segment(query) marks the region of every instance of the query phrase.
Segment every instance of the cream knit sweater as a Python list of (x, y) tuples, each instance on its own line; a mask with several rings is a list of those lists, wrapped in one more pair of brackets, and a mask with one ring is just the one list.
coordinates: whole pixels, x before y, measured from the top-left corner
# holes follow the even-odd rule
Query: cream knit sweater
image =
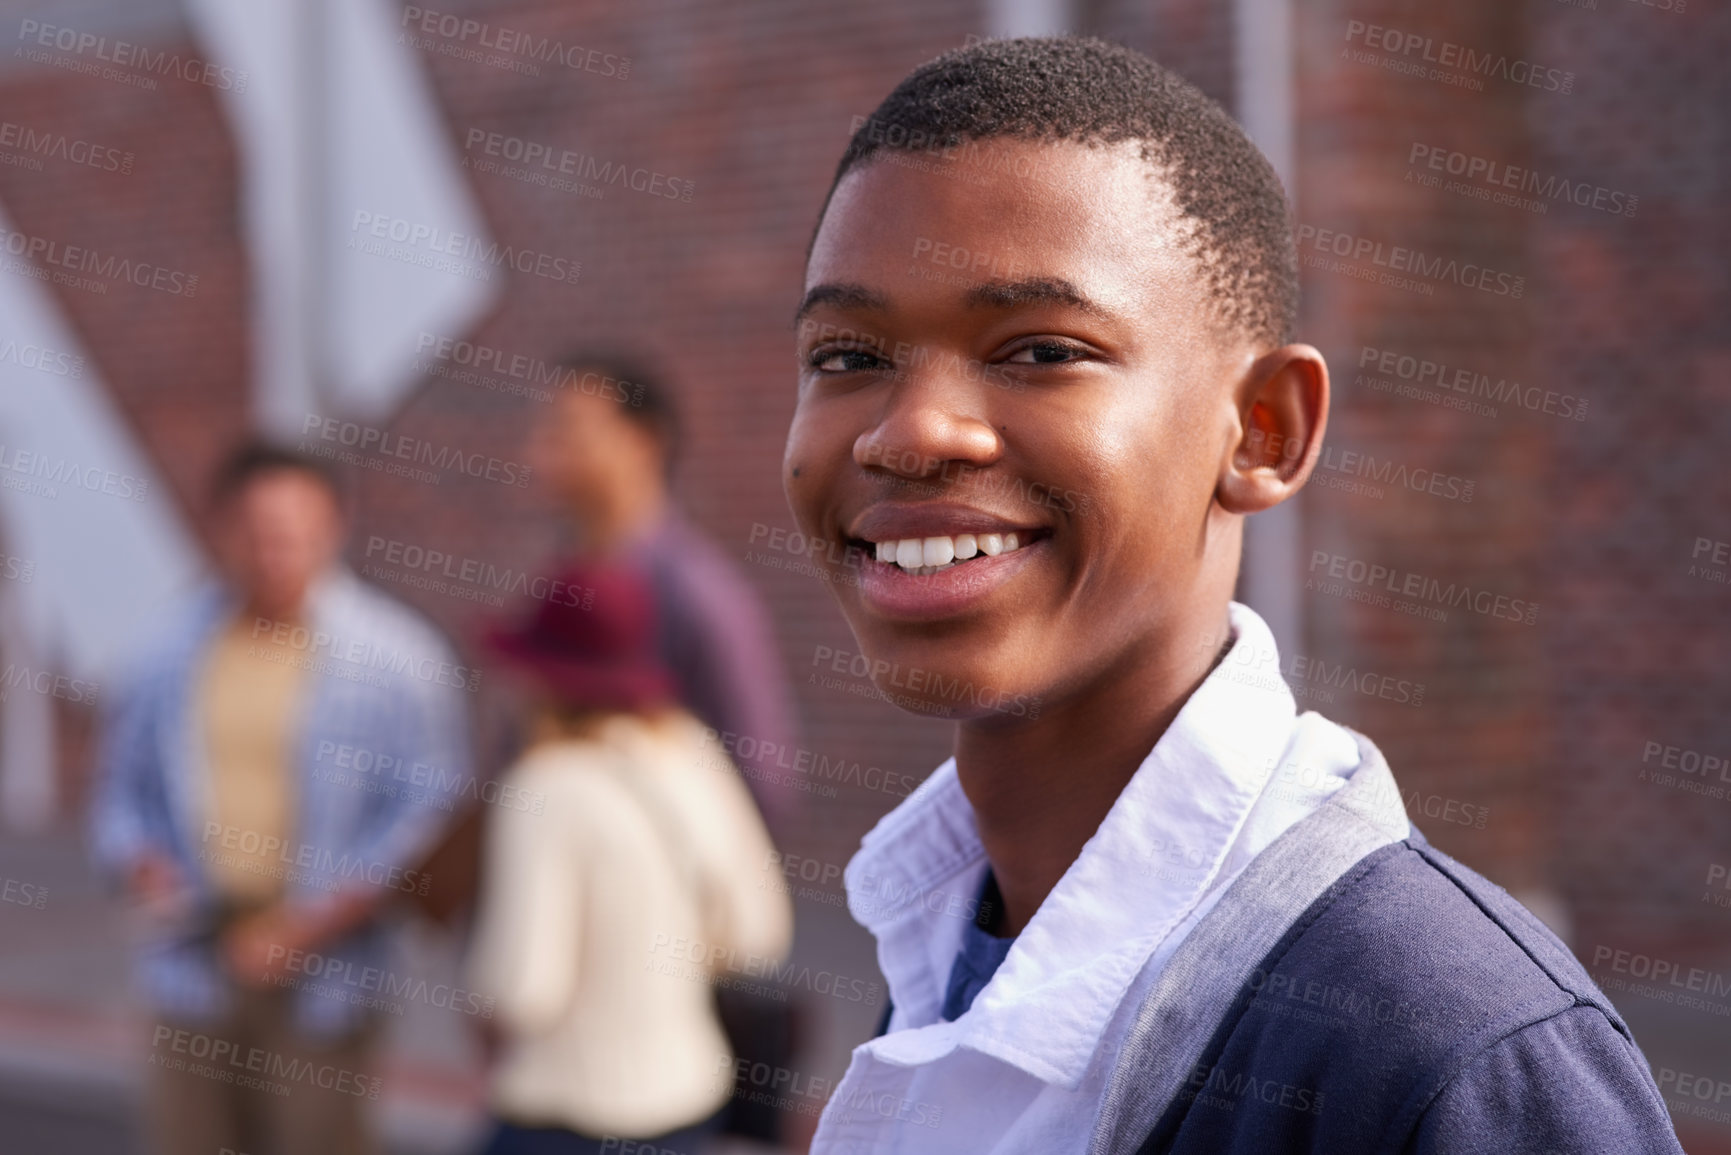
[(489, 815), (478, 921), (470, 962), (473, 989), (496, 999), (495, 1015), (506, 1041), (492, 1084), (493, 1108), (501, 1118), (523, 1126), (563, 1126), (593, 1136), (651, 1137), (701, 1120), (723, 1105), (734, 1087), (730, 1051), (714, 1009), (710, 980), (750, 982), (787, 953), (793, 917), (763, 824), (739, 774), (689, 714), (673, 713), (653, 722), (625, 714), (606, 720), (592, 740), (563, 740), (536, 745), (506, 774), (500, 805)]

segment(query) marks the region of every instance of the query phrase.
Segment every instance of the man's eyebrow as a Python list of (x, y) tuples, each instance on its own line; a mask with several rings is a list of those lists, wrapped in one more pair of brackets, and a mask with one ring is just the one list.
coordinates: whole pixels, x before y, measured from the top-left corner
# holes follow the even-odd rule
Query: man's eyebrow
[(795, 324), (820, 305), (830, 305), (846, 310), (866, 309), (884, 311), (890, 308), (887, 295), (857, 283), (824, 283), (814, 287), (806, 293), (794, 317)]
[(1101, 317), (1110, 316), (1109, 310), (1087, 298), (1070, 280), (1054, 277), (1033, 277), (1007, 281), (1002, 280), (983, 283), (968, 292), (966, 300), (967, 307), (1006, 309), (1030, 305), (1064, 304)]

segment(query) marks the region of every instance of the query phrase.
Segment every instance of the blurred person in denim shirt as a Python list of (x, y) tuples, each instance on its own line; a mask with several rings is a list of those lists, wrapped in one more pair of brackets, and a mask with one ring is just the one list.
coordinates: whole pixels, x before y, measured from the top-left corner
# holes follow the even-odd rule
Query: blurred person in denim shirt
[(142, 927), (136, 969), (152, 1011), (150, 1113), (152, 1137), (161, 1155), (237, 1150), (336, 1155), (374, 1151), (363, 1104), (380, 1090), (369, 1052), (385, 967), (383, 915), (391, 896), (425, 889), (415, 867), (470, 778), (464, 691), (473, 677), (431, 625), (405, 606), (361, 581), (339, 562), (344, 526), (337, 481), (321, 461), (283, 449), (256, 444), (239, 450), (219, 472), (212, 496), (224, 576), (173, 614), (127, 678), (105, 722), (92, 822), (95, 857), (140, 904)]

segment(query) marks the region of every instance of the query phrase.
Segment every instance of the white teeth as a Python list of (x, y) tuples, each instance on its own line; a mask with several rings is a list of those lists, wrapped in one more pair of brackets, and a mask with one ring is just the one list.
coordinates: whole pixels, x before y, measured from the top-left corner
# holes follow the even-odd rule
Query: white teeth
[(905, 571), (921, 576), (937, 572), (954, 564), (982, 555), (993, 557), (1016, 550), (1022, 543), (1018, 534), (969, 534), (880, 541), (874, 544), (877, 561), (895, 564)]

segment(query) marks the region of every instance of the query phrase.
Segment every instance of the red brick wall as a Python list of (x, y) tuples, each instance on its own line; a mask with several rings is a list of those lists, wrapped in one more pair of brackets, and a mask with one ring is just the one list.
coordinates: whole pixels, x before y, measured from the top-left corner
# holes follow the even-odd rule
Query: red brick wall
[[(1521, 300), (1437, 282), (1430, 296), (1313, 267), (1305, 270), (1305, 333), (1331, 356), (1336, 394), (1329, 443), (1476, 482), (1471, 503), (1386, 486), (1374, 497), (1314, 483), (1306, 496), (1307, 548), (1538, 602), (1533, 627), (1454, 609), (1439, 623), (1315, 590), (1307, 593), (1308, 648), (1328, 659), (1426, 684), (1420, 708), (1348, 693), (1323, 708), (1377, 738), (1412, 798), (1484, 819), (1484, 827), (1417, 818), (1431, 839), (1513, 890), (1548, 889), (1565, 901), (1576, 951), (1591, 965), (1602, 949), (1631, 952), (1591, 968), (1634, 1024), (1653, 1065), (1728, 1077), (1722, 998), (1696, 1009), (1619, 987), (1651, 960), (1724, 978), (1731, 970), (1731, 912), (1706, 900), (1711, 865), (1726, 862), (1731, 794), (1715, 799), (1642, 779), (1647, 742), (1723, 756), (1730, 752), (1727, 587), (1687, 574), (1697, 538), (1730, 539), (1723, 471), (1713, 467), (1727, 433), (1727, 274), (1725, 82), (1715, 64), (1731, 33), (1725, 12), (1695, 5), (1682, 14), (1625, 0), (1601, 0), (1592, 8), (1559, 4), (1436, 6), (1396, 3), (1302, 6), (1298, 212), (1302, 221), (1380, 242), (1473, 261), (1525, 279)], [(1477, 92), (1342, 56), (1352, 19), (1574, 74), (1567, 93), (1491, 79)], [(1358, 364), (1366, 345), (1522, 383), (1542, 411), (1495, 403), (1495, 417), (1449, 408), (1364, 382)], [(1603, 192), (1599, 209), (1549, 198), (1543, 214), (1454, 192), (1446, 166), (1434, 188), (1407, 179), (1414, 143), (1520, 168)], [(1677, 1124), (1690, 1151), (1725, 1150), (1725, 1131), (1681, 1113)], [(1611, 194), (1639, 197), (1632, 217), (1611, 211)], [(1585, 401), (1583, 421), (1560, 415)]]
[(1559, 612), (1545, 635), (1551, 702), (1560, 722), (1550, 733), (1548, 798), (1559, 824), (1557, 870), (1591, 933), (1618, 945), (1659, 942), (1703, 966), (1731, 962), (1731, 911), (1702, 902), (1709, 863), (1731, 860), (1731, 784), (1716, 773), (1685, 775), (1721, 788), (1718, 800), (1641, 780), (1646, 742), (1731, 755), (1731, 653), (1726, 649), (1731, 587), (1689, 573), (1696, 540), (1731, 540), (1731, 489), (1723, 463), (1731, 395), (1731, 230), (1725, 215), (1730, 89), (1719, 62), (1731, 35), (1725, 10), (1691, 3), (1683, 12), (1606, 0), (1598, 11), (1551, 10), (1533, 28), (1535, 50), (1572, 60), (1581, 77), (1579, 96), (1534, 125), (1535, 163), (1545, 169), (1584, 171), (1595, 184), (1640, 197), (1633, 218), (1582, 208), (1541, 217), (1529, 243), (1530, 258), (1546, 304), (1535, 316), (1533, 357), (1552, 383), (1591, 395), (1600, 412), (1552, 450), (1552, 467), (1540, 480), (1546, 531), (1539, 569)]
[[(1396, 247), (1477, 262), (1510, 275), (1528, 277), (1521, 300), (1456, 284), (1411, 277), (1425, 290), (1388, 286), (1312, 265), (1304, 269), (1304, 336), (1327, 353), (1334, 371), (1329, 445), (1333, 453), (1304, 497), (1307, 646), (1317, 657), (1424, 687), (1422, 706), (1390, 690), (1386, 697), (1324, 687), (1316, 707), (1362, 728), (1381, 744), (1406, 788), (1487, 809), (1482, 826), (1419, 820), (1441, 847), (1464, 857), (1514, 889), (1544, 883), (1544, 822), (1534, 808), (1548, 718), (1543, 636), (1553, 625), (1538, 563), (1544, 521), (1536, 486), (1554, 441), (1579, 435), (1580, 426), (1501, 407), (1493, 419), (1382, 391), (1362, 381), (1358, 367), (1365, 346), (1519, 381), (1533, 380), (1529, 352), (1534, 313), (1544, 307), (1530, 281), (1528, 220), (1514, 212), (1405, 181), (1414, 144), (1523, 163), (1529, 154), (1523, 109), (1543, 99), (1507, 81), (1473, 92), (1341, 57), (1344, 49), (1364, 50), (1363, 34), (1348, 42), (1349, 20), (1382, 25), (1517, 59), (1524, 47), (1513, 8), (1459, 5), (1442, 14), (1415, 5), (1333, 5), (1308, 9), (1300, 24), (1298, 220), (1317, 232), (1301, 245), (1301, 260), (1334, 259), (1338, 242), (1325, 229), (1349, 237), (1349, 251), (1377, 245), (1389, 263)], [(1447, 621), (1428, 620), (1396, 610), (1385, 580), (1375, 584), (1328, 578), (1335, 557), (1541, 603), (1535, 626), (1444, 606)], [(1394, 462), (1410, 480), (1419, 469), (1461, 482), (1440, 495), (1364, 476), (1350, 452)], [(1382, 272), (1376, 249), (1349, 263), (1358, 271)], [(1388, 597), (1389, 606), (1348, 600), (1347, 595)], [(1312, 570), (1314, 550), (1330, 559)]]
[(197, 288), (188, 297), (114, 280), (104, 281), (106, 293), (56, 286), (60, 305), (126, 417), (136, 428), (174, 491), (169, 498), (194, 503), (219, 455), (247, 429), (246, 257), (238, 235), (236, 154), (214, 93), (207, 87), (166, 78), (152, 91), (46, 69), (8, 77), (0, 118), (38, 134), (55, 134), (102, 149), (102, 166), (10, 149), (41, 164), (40, 169), (0, 164), (0, 202), (18, 233), (198, 276)]
[[(1306, 499), (1314, 547), (1539, 602), (1533, 628), (1456, 611), (1440, 624), (1318, 593), (1309, 600), (1311, 646), (1426, 681), (1428, 694), (1418, 710), (1362, 698), (1344, 712), (1381, 739), (1410, 786), (1462, 796), (1491, 810), (1483, 832), (1432, 823), (1432, 838), (1516, 886), (1550, 883), (1568, 894), (1583, 936), (1638, 935), (1678, 950), (1726, 944), (1724, 913), (1700, 903), (1701, 885), (1731, 813), (1637, 781), (1645, 738), (1711, 751), (1724, 743), (1723, 587), (1685, 575), (1696, 537), (1725, 537), (1721, 476), (1712, 471), (1725, 382), (1726, 227), (1713, 202), (1722, 188), (1723, 117), (1707, 117), (1703, 77), (1727, 30), (1724, 17), (1700, 8), (1681, 14), (1609, 0), (1590, 10), (1558, 5), (1437, 10), (1398, 3), (1307, 13), (1302, 77), (1300, 219), (1380, 242), (1475, 260), (1526, 279), (1521, 300), (1440, 283), (1429, 296), (1306, 269), (1306, 332), (1332, 356), (1337, 393), (1330, 441), (1477, 482), (1471, 504), (1395, 489), (1376, 499), (1313, 486)], [(1349, 19), (1371, 22), (1574, 73), (1573, 92), (1550, 92), (1493, 79), (1478, 93), (1341, 58)], [(1368, 344), (1586, 400), (1584, 421), (1499, 404), (1495, 418), (1448, 409), (1362, 384), (1356, 362)], [(1640, 198), (1633, 218), (1552, 199), (1543, 215), (1406, 182), (1415, 141)], [(1658, 844), (1685, 861), (1672, 870), (1650, 860)]]

